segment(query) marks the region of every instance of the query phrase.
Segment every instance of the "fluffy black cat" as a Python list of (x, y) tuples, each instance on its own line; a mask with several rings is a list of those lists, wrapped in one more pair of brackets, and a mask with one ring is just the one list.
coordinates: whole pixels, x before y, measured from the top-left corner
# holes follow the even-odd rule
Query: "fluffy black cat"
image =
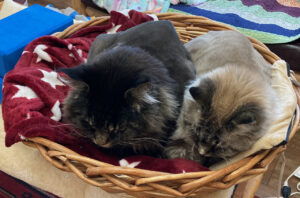
[(91, 140), (100, 147), (115, 151), (121, 155), (144, 154), (155, 156), (160, 156), (163, 152), (163, 148), (168, 138), (175, 129), (180, 107), (182, 103), (185, 86), (195, 78), (195, 70), (189, 54), (181, 43), (172, 24), (167, 21), (159, 21), (155, 22), (148, 22), (115, 34), (104, 34), (97, 37), (91, 47), (87, 63), (73, 68), (61, 70), (70, 77), (69, 82), (72, 88), (64, 102), (63, 113), (64, 121), (73, 125), (79, 134)]

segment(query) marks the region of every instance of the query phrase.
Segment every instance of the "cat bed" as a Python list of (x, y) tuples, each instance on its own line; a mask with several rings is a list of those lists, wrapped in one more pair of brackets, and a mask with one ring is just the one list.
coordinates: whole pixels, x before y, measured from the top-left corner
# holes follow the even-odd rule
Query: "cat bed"
[[(267, 134), (270, 138), (258, 141), (251, 151), (242, 154), (231, 161), (220, 165), (226, 167), (213, 170), (209, 170), (192, 161), (181, 159), (170, 160), (153, 158), (145, 156), (135, 156), (122, 159), (105, 154), (100, 151), (92, 144), (83, 139), (76, 139), (68, 133), (70, 126), (60, 123), (61, 117), (60, 107), (69, 89), (58, 77), (57, 68), (64, 67), (71, 67), (85, 62), (90, 45), (96, 36), (101, 33), (111, 33), (124, 30), (141, 23), (152, 20), (156, 17), (131, 11), (125, 15), (113, 11), (110, 17), (101, 17), (82, 24), (76, 24), (57, 34), (39, 38), (30, 43), (25, 49), (22, 56), (14, 69), (5, 76), (3, 92), (4, 93), (2, 109), (6, 134), (6, 146), (10, 146), (15, 143), (20, 141), (39, 150), (43, 157), (56, 167), (62, 170), (72, 172), (86, 182), (110, 192), (117, 193), (126, 193), (134, 196), (153, 197), (175, 197), (198, 196), (205, 192), (209, 192), (227, 188), (256, 176), (264, 173), (271, 162), (285, 147), (287, 140), (293, 137), (297, 129), (299, 121), (299, 111), (296, 99), (296, 95), (299, 101), (299, 90), (290, 80), (295, 80), (293, 74), (287, 75), (285, 62), (268, 50), (266, 46), (256, 40), (249, 38), (257, 50), (272, 64), (272, 79), (274, 87), (278, 92), (283, 105), (275, 108), (282, 108), (283, 114), (278, 122), (270, 130)], [(172, 21), (182, 42), (186, 42), (211, 30), (224, 30), (232, 28), (199, 16), (188, 16), (176, 13), (156, 14), (160, 20), (168, 20)]]

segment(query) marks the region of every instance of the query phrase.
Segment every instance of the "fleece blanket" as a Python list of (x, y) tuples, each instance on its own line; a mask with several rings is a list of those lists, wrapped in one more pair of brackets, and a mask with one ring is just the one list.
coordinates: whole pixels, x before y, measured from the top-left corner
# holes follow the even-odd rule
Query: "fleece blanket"
[(68, 95), (69, 87), (59, 80), (59, 76), (64, 74), (56, 72), (56, 69), (66, 67), (72, 67), (77, 65), (86, 61), (89, 48), (96, 36), (102, 33), (113, 33), (117, 31), (122, 31), (139, 24), (154, 19), (150, 16), (136, 11), (130, 11), (126, 16), (121, 13), (112, 11), (109, 23), (105, 25), (85, 28), (75, 33), (66, 39), (58, 39), (52, 36), (45, 36), (37, 39), (30, 43), (24, 50), (23, 54), (13, 70), (6, 74), (4, 80), (2, 110), (6, 135), (5, 143), (7, 147), (27, 138), (40, 136), (61, 144), (83, 155), (105, 162), (115, 165), (134, 167), (151, 170), (175, 173), (190, 172), (195, 171), (208, 170), (195, 162), (183, 159), (170, 160), (164, 159), (157, 159), (147, 156), (135, 156), (123, 158), (106, 154), (102, 152), (100, 148), (85, 139), (72, 136), (70, 132), (73, 130), (71, 126), (61, 123), (62, 114), (61, 109), (63, 100)]
[(300, 2), (296, 0), (219, 0), (210, 0), (198, 5), (187, 5), (185, 4), (171, 5), (168, 12), (182, 12), (188, 14), (203, 16), (214, 20), (228, 24), (236, 28), (243, 33), (259, 40), (264, 43), (272, 44), (279, 43), (286, 43), (298, 39), (300, 36)]

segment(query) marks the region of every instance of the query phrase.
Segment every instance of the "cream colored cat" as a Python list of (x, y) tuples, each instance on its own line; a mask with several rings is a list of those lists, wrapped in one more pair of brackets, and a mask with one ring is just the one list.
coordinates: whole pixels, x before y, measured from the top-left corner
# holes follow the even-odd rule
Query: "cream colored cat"
[(187, 158), (198, 162), (207, 166), (211, 165), (221, 160), (225, 160), (241, 152), (249, 149), (267, 130), (276, 113), (274, 112), (276, 100), (276, 95), (270, 84), (270, 79), (269, 70), (271, 66), (253, 47), (247, 38), (239, 32), (231, 31), (212, 31), (189, 42), (185, 46), (190, 53), (196, 68), (197, 75), (197, 79), (187, 87), (185, 94), (184, 102), (178, 122), (178, 128), (172, 137), (165, 154), (170, 158)]

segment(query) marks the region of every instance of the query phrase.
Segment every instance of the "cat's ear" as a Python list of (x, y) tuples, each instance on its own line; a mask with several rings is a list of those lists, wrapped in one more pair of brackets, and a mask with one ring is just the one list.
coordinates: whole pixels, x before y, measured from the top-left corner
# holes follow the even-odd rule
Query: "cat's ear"
[(205, 94), (201, 92), (203, 91), (198, 87), (191, 87), (189, 90), (189, 91), (191, 95), (194, 99), (194, 100), (199, 101), (197, 100), (202, 100), (202, 99), (204, 95)]
[(140, 103), (141, 102), (143, 102), (151, 104), (158, 102), (150, 93), (152, 88), (152, 83), (149, 81), (145, 81), (147, 82), (142, 82), (135, 87), (127, 90), (124, 95), (125, 99)]
[(84, 67), (86, 67), (85, 65), (81, 65), (76, 67), (70, 68), (62, 68), (58, 69), (58, 72), (62, 72), (69, 76), (70, 78), (74, 80), (83, 81), (85, 72)]
[(60, 78), (64, 81), (63, 82), (72, 87), (82, 88), (86, 89), (89, 87), (87, 83), (84, 80), (85, 72), (86, 74), (84, 67), (86, 67), (85, 65), (81, 65), (76, 67), (70, 68), (62, 68), (58, 70), (58, 72), (62, 72), (66, 74), (69, 78), (70, 79), (67, 79), (62, 77)]
[(189, 88), (189, 91), (194, 100), (198, 102), (204, 109), (205, 110), (209, 108), (212, 102), (212, 98), (214, 94), (215, 90), (215, 85), (213, 81), (207, 78), (208, 79), (201, 80), (200, 84), (198, 86)]

